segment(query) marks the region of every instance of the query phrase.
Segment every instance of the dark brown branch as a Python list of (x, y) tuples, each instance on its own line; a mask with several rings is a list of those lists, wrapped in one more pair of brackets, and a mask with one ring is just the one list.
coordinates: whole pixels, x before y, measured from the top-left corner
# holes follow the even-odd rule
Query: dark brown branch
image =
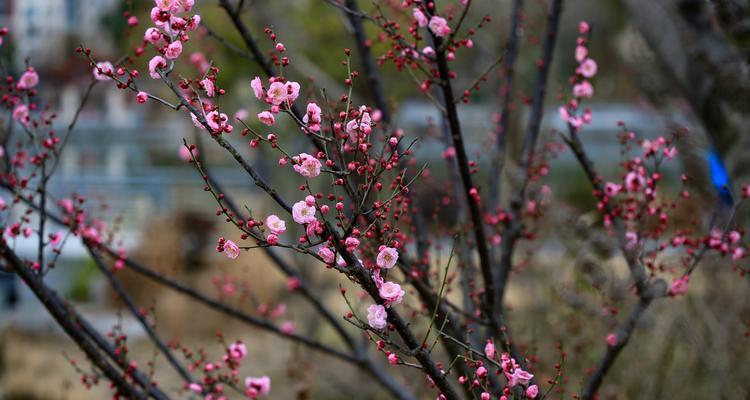
[[(137, 320), (153, 342), (178, 374), (182, 377), (184, 381), (188, 384), (195, 382), (190, 374), (180, 362), (176, 358), (170, 349), (168, 348), (138, 309), (131, 298), (110, 269), (105, 264), (99, 253), (91, 250), (90, 254), (99, 270), (104, 274), (122, 302), (123, 302), (129, 311)], [(86, 243), (87, 248), (91, 248), (90, 243)]]
[[(437, 49), (436, 58), (440, 81), (439, 85), (441, 89), (446, 109), (446, 117), (450, 130), (452, 142), (456, 152), (457, 161), (466, 200), (468, 202), (475, 242), (480, 261), (480, 267), (485, 287), (485, 299), (484, 303), (487, 315), (494, 315), (495, 305), (495, 288), (489, 251), (485, 234), (479, 202), (474, 199), (470, 192), (477, 189), (473, 182), (471, 174), (463, 136), (455, 102), (455, 98), (450, 80), (450, 73), (443, 43), (443, 39), (429, 32)], [(426, 10), (435, 10), (435, 1), (428, 1)]]
[(501, 309), (510, 273), (513, 265), (512, 260), (516, 243), (523, 233), (523, 227), (520, 220), (527, 187), (529, 179), (529, 169), (533, 163), (533, 157), (539, 134), (549, 72), (552, 62), (562, 10), (562, 0), (552, 0), (551, 10), (549, 12), (541, 62), (537, 74), (530, 118), (523, 144), (521, 153), (520, 170), (521, 178), (519, 191), (511, 203), (511, 218), (504, 232), (496, 287), (495, 301)]
[(521, 14), (523, 10), (524, 0), (514, 0), (513, 8), (511, 16), (511, 24), (508, 38), (506, 43), (504, 63), (504, 76), (505, 80), (501, 88), (502, 102), (502, 108), (500, 118), (497, 125), (497, 132), (495, 154), (492, 162), (490, 187), (487, 199), (487, 208), (493, 212), (498, 206), (501, 194), (501, 179), (504, 168), (506, 145), (511, 112), (511, 105), (513, 98), (513, 83), (515, 75), (515, 62), (518, 52), (518, 32), (520, 28)]
[(50, 314), (68, 335), (81, 349), (95, 366), (103, 372), (116, 388), (118, 392), (131, 398), (140, 399), (146, 399), (146, 395), (137, 389), (125, 379), (124, 375), (104, 357), (81, 331), (74, 321), (81, 317), (73, 315), (56, 294), (45, 285), (39, 277), (35, 276), (25, 264), (8, 246), (4, 240), (0, 244), (0, 254), (26, 284), (47, 310)]

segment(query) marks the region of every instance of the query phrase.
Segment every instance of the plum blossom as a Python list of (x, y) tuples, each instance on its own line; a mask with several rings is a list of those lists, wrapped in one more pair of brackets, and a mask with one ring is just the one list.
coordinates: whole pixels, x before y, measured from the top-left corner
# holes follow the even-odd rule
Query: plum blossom
[(376, 259), (376, 263), (380, 268), (387, 269), (391, 269), (396, 263), (398, 259), (398, 252), (395, 248), (387, 247), (383, 247), (378, 254)]
[(609, 182), (607, 183), (606, 183), (604, 187), (604, 191), (607, 197), (613, 197), (617, 195), (621, 190), (622, 189), (622, 185), (617, 184)]
[(377, 304), (373, 304), (368, 307), (368, 313), (367, 317), (369, 326), (375, 329), (380, 330), (384, 329), (387, 325), (387, 313), (385, 307), (382, 305)]
[(292, 212), (293, 217), (294, 221), (300, 224), (308, 224), (316, 220), (315, 214), (316, 210), (314, 206), (309, 205), (304, 201), (299, 201), (293, 205)]
[(643, 176), (635, 171), (631, 171), (626, 175), (625, 180), (625, 188), (630, 192), (634, 192), (638, 191), (645, 186), (645, 180)]
[(527, 388), (525, 393), (526, 397), (530, 399), (534, 399), (538, 396), (539, 392), (538, 386), (536, 385), (532, 385)]
[(626, 244), (625, 246), (627, 250), (631, 251), (635, 249), (638, 244), (639, 239), (638, 238), (638, 234), (635, 232), (629, 231), (625, 233)]
[(29, 111), (28, 107), (24, 104), (20, 104), (13, 110), (12, 114), (12, 118), (17, 121), (22, 122), (20, 123), (24, 124), (28, 123), (29, 115)]
[(39, 77), (35, 70), (31, 67), (22, 74), (18, 81), (17, 88), (24, 90), (31, 89), (37, 85), (39, 81)]
[(108, 61), (105, 61), (97, 63), (93, 70), (93, 74), (96, 80), (101, 81), (105, 81), (111, 79), (108, 75), (114, 71), (114, 67), (112, 63)]
[(359, 239), (350, 236), (345, 239), (345, 243), (344, 243), (346, 247), (348, 252), (354, 251), (360, 244), (360, 243)]
[(245, 394), (251, 399), (257, 399), (258, 397), (266, 395), (270, 392), (271, 384), (270, 378), (267, 375), (262, 377), (247, 377), (245, 380), (245, 384), (246, 390)]
[(160, 79), (161, 77), (157, 70), (167, 67), (167, 63), (163, 56), (154, 56), (149, 62), (149, 73), (152, 79)]
[(525, 385), (534, 377), (534, 375), (524, 370), (519, 367), (514, 367), (513, 373), (505, 372), (505, 375), (508, 380), (508, 386), (513, 387), (520, 383), (520, 384)]
[(200, 81), (208, 97), (214, 97), (215, 93), (216, 93), (214, 81), (208, 78), (204, 78), (204, 79)]
[(330, 248), (326, 247), (322, 247), (318, 250), (318, 254), (326, 264), (332, 265), (334, 263), (334, 259), (335, 257), (334, 253)]
[(379, 288), (379, 293), (380, 297), (384, 300), (384, 304), (386, 307), (390, 307), (394, 304), (400, 304), (402, 300), (405, 293), (399, 284), (389, 281), (382, 284)]
[(312, 102), (308, 103), (306, 112), (302, 120), (307, 126), (308, 131), (316, 132), (320, 131), (321, 115), (322, 109), (316, 104)]
[(286, 229), (285, 221), (273, 214), (272, 214), (267, 217), (265, 222), (270, 231), (274, 234), (278, 235), (284, 233)]
[(611, 333), (606, 336), (605, 341), (606, 342), (608, 346), (613, 347), (617, 345), (618, 341), (617, 335), (615, 333)]
[(178, 58), (182, 52), (183, 48), (181, 41), (177, 40), (168, 45), (165, 50), (164, 56), (168, 59), (173, 60)]
[(597, 65), (595, 61), (590, 58), (586, 58), (580, 65), (580, 74), (587, 78), (591, 78), (596, 75), (597, 71)]
[(362, 132), (364, 135), (371, 133), (371, 128), (372, 120), (370, 114), (366, 110), (366, 106), (360, 107), (361, 116), (358, 120), (354, 119), (350, 120), (346, 125), (346, 131), (349, 135), (352, 141), (356, 141), (358, 132)]
[(260, 122), (266, 125), (271, 126), (275, 124), (275, 118), (273, 114), (268, 111), (264, 111), (260, 113), (257, 116)]
[(302, 153), (297, 156), (293, 157), (294, 163), (293, 168), (296, 172), (305, 177), (312, 178), (316, 177), (320, 174), (322, 165), (320, 161), (316, 158), (306, 153)]
[(145, 104), (148, 99), (148, 93), (143, 91), (139, 91), (136, 95), (136, 99), (139, 104)]
[(495, 348), (494, 344), (491, 340), (487, 340), (487, 342), (484, 349), (485, 356), (488, 358), (493, 359), (495, 355)]
[(279, 105), (286, 101), (287, 97), (287, 89), (285, 84), (277, 81), (272, 83), (266, 93), (266, 101), (274, 105)]
[(240, 250), (238, 246), (232, 241), (230, 240), (226, 240), (223, 245), (223, 250), (229, 259), (234, 259), (238, 258)]
[(574, 97), (579, 98), (589, 98), (593, 97), (594, 90), (592, 85), (587, 81), (585, 80), (580, 83), (573, 86), (573, 93)]
[(236, 360), (240, 360), (244, 358), (247, 354), (247, 350), (245, 344), (240, 341), (237, 341), (231, 344), (230, 343), (227, 353), (228, 353), (225, 357), (225, 362), (228, 359)]
[(580, 45), (576, 47), (575, 52), (575, 57), (576, 61), (580, 63), (581, 62), (587, 57), (588, 53), (588, 49), (584, 46)]
[(257, 99), (262, 99), (264, 95), (264, 91), (261, 80), (260, 78), (256, 76), (251, 82), (251, 87), (253, 90), (254, 94)]
[(163, 36), (160, 30), (154, 27), (149, 27), (144, 33), (144, 42), (155, 44), (158, 44), (163, 38)]
[(432, 16), (429, 22), (429, 28), (435, 36), (440, 37), (446, 37), (451, 33), (451, 29), (448, 25), (446, 19), (438, 16)]
[(428, 21), (426, 17), (422, 11), (418, 8), (414, 8), (413, 11), (413, 16), (419, 27), (424, 27), (428, 25)]
[[(192, 160), (191, 152), (188, 148), (184, 146), (180, 146), (180, 148), (178, 154), (180, 158), (184, 161), (188, 162)], [(196, 149), (192, 149), (192, 153), (197, 156), (198, 154), (198, 150)]]
[(290, 104), (292, 103), (298, 98), (300, 90), (301, 87), (299, 83), (295, 82), (288, 82), (285, 84), (286, 92), (286, 102), (287, 100)]
[(225, 113), (220, 113), (217, 111), (212, 111), (205, 115), (206, 121), (209, 126), (213, 132), (219, 132), (223, 131), (227, 127), (228, 117)]
[(682, 277), (673, 281), (669, 289), (669, 295), (673, 297), (686, 294), (687, 293), (689, 281), (689, 277), (690, 276), (686, 275)]

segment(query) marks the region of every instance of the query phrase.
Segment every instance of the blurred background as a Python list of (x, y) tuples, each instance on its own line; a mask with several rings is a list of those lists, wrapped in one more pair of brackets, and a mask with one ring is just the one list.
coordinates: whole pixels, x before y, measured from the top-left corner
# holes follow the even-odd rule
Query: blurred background
[[(578, 20), (589, 20), (594, 31), (590, 54), (598, 63), (592, 121), (581, 137), (601, 174), (617, 180), (621, 159), (618, 120), (642, 137), (651, 138), (687, 127), (690, 141), (680, 147), (681, 157), (663, 170), (672, 184), (664, 193), (677, 193), (680, 173), (690, 170), (696, 195), (683, 202), (683, 219), (705, 221), (715, 199), (706, 185), (704, 155), (711, 144), (722, 154), (736, 188), (747, 179), (749, 120), (750, 3), (746, 0), (567, 0), (554, 58), (542, 131), (546, 142), (556, 141), (555, 131), (565, 128), (556, 111), (570, 87), (566, 81), (576, 67), (573, 55)], [(250, 313), (262, 306), (288, 305), (275, 322), (293, 322), (297, 330), (330, 339), (332, 333), (285, 290), (285, 281), (260, 253), (230, 263), (213, 250), (218, 236), (237, 237), (218, 217), (196, 171), (177, 156), (183, 139), (201, 140), (185, 114), (135, 101), (135, 95), (98, 83), (84, 108), (49, 189), (55, 198), (85, 195), (90, 213), (116, 228), (118, 240), (133, 257)], [(627, 292), (628, 275), (613, 243), (600, 231), (589, 184), (572, 156), (564, 151), (552, 161), (544, 183), (551, 187), (556, 206), (538, 229), (541, 239), (524, 249), (508, 295), (511, 323), (541, 377), (552, 376), (558, 342), (569, 354), (561, 398), (569, 398), (580, 389), (583, 377), (604, 351), (604, 339), (616, 320), (607, 309), (627, 310), (635, 300)], [(688, 297), (660, 302), (650, 312), (602, 389), (602, 399), (750, 399), (750, 346), (746, 337), (750, 318), (750, 290), (724, 262), (708, 258), (694, 278)], [(73, 51), (80, 44), (91, 47), (96, 60), (115, 60), (140, 45), (152, 2), (111, 0), (0, 0), (0, 25), (9, 28), (0, 56), (16, 77), (30, 64), (40, 73), (39, 95), (58, 113), (58, 130), (71, 121), (92, 78), (88, 61)], [(142, 308), (154, 307), (159, 332), (213, 354), (222, 353), (213, 333), (220, 329), (228, 339), (244, 339), (250, 350), (247, 375), (270, 375), (274, 383), (273, 398), (351, 399), (388, 398), (374, 385), (361, 385), (358, 372), (325, 357), (236, 323), (123, 271), (123, 280)], [(106, 384), (87, 391), (65, 358), (82, 356), (22, 284), (5, 275), (0, 298), (0, 399), (95, 399), (108, 397)], [(342, 12), (320, 0), (256, 1), (246, 1), (246, 21), (266, 49), (270, 47), (262, 28), (272, 26), (293, 61), (288, 74), (312, 96), (324, 88), (335, 97), (343, 93), (343, 48), (355, 48)], [(70, 239), (47, 282), (76, 304), (99, 330), (120, 329), (128, 335), (133, 356), (146, 362), (155, 352), (136, 322), (122, 310), (80, 243)], [(423, 199), (439, 198), (449, 191), (437, 110), (407, 75), (387, 63), (382, 69), (388, 99), (396, 115), (395, 124), (409, 137), (420, 138), (414, 158), (430, 164), (430, 175), (416, 189)], [(525, 1), (508, 150), (508, 177), (525, 127), (545, 23), (546, 0)], [(457, 88), (467, 87), (500, 57), (508, 32), (511, 1), (475, 0), (468, 18), (475, 23), (488, 14), (493, 20), (476, 33), (474, 48), (461, 50), (455, 63)], [(204, 32), (192, 39), (181, 57), (186, 59), (198, 51), (220, 68), (219, 84), (231, 93), (220, 101), (225, 112), (260, 112), (248, 82), (260, 73), (256, 65)], [(488, 146), (494, 146), (503, 72), (497, 69), (459, 112), (472, 158), (480, 163), (482, 186), (490, 179)], [(273, 209), (223, 151), (207, 140), (198, 148), (227, 191), (262, 216)], [(293, 254), (286, 255), (306, 277), (317, 283), (328, 304), (341, 313), (347, 311), (337, 291), (340, 278)], [(196, 1), (205, 25), (240, 49), (243, 45), (215, 1)], [(240, 134), (227, 135), (269, 180), (284, 178), (274, 168), (276, 158), (263, 150), (250, 151)], [(291, 153), (307, 149), (294, 127), (282, 123), (274, 128)], [(367, 25), (376, 55), (388, 50), (375, 26)], [(17, 244), (21, 255), (34, 255), (37, 242), (32, 238)], [(456, 217), (425, 202), (426, 212), (447, 221)], [(367, 88), (354, 86), (356, 102), (368, 103)], [(169, 97), (164, 88), (143, 80), (148, 92)], [(176, 388), (180, 381), (163, 367), (164, 380)], [(142, 21), (131, 29), (126, 22), (126, 10)], [(134, 63), (143, 73), (149, 52)], [(360, 1), (362, 10), (373, 11), (369, 3)]]

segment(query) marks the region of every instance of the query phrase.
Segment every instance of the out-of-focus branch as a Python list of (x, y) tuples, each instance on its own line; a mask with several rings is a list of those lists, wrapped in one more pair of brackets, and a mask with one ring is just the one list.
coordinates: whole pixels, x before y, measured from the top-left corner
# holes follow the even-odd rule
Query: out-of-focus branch
[(47, 287), (39, 277), (35, 276), (32, 272), (7, 244), (5, 241), (0, 241), (0, 254), (29, 288), (67, 334), (81, 349), (93, 364), (104, 373), (121, 394), (136, 399), (146, 399), (146, 395), (127, 381), (125, 376), (112, 365), (79, 328), (76, 323), (81, 317), (72, 313), (51, 289)]
[(496, 128), (497, 132), (495, 154), (492, 160), (491, 176), (489, 193), (487, 197), (487, 206), (488, 210), (494, 211), (499, 204), (501, 193), (502, 176), (504, 167), (506, 146), (510, 118), (511, 104), (513, 97), (513, 83), (515, 75), (515, 62), (518, 52), (518, 32), (520, 28), (521, 16), (523, 9), (524, 0), (514, 0), (511, 16), (511, 21), (509, 34), (506, 44), (504, 61), (503, 63), (504, 81), (501, 88), (502, 102), (502, 108), (499, 121)]
[(125, 305), (129, 311), (137, 320), (153, 342), (174, 369), (183, 379), (188, 384), (195, 382), (187, 370), (176, 358), (170, 349), (164, 343), (156, 332), (145, 318), (140, 312), (127, 292), (113, 273), (106, 265), (98, 252), (92, 250), (90, 253), (97, 267), (107, 279), (112, 287), (115, 291), (120, 299)]

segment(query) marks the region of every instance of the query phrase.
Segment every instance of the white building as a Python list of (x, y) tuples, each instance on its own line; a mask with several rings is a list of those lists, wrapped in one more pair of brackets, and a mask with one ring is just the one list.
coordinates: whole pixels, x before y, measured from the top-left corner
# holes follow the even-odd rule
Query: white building
[(17, 67), (23, 68), (27, 56), (35, 66), (42, 67), (58, 61), (73, 51), (72, 43), (81, 42), (92, 47), (105, 46), (112, 40), (106, 35), (102, 35), (102, 16), (113, 13), (119, 2), (118, 0), (0, 0), (0, 21), (9, 25), (15, 46), (15, 62)]

